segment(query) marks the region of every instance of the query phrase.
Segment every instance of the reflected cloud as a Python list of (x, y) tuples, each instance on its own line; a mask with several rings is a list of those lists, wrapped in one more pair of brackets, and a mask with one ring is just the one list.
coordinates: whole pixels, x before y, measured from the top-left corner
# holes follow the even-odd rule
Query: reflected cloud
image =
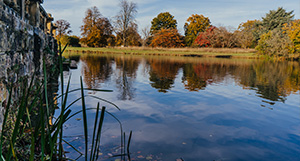
[[(300, 109), (297, 101), (299, 96), (300, 64), (293, 62), (274, 62), (254, 60), (214, 59), (209, 58), (153, 57), (145, 57), (125, 55), (104, 55), (91, 57), (82, 57), (79, 68), (84, 76), (85, 85), (98, 88), (105, 85), (115, 91), (108, 93), (97, 92), (92, 95), (101, 97), (117, 104), (121, 108), (121, 112), (103, 102), (100, 106), (107, 106), (109, 112), (113, 113), (122, 123), (124, 129), (133, 130), (133, 137), (131, 145), (132, 158), (152, 156), (161, 160), (175, 160), (182, 157), (186, 160), (233, 160), (257, 160), (264, 158), (271, 160), (275, 157), (280, 159), (285, 158), (292, 160), (300, 153), (299, 140), (299, 119), (298, 114)], [(110, 138), (102, 142), (103, 145), (114, 145), (119, 143), (120, 134), (117, 123), (109, 117), (106, 117), (103, 137)], [(87, 104), (95, 108), (97, 100), (87, 98)], [(95, 111), (90, 111), (92, 117)], [(72, 131), (76, 128), (68, 128)]]

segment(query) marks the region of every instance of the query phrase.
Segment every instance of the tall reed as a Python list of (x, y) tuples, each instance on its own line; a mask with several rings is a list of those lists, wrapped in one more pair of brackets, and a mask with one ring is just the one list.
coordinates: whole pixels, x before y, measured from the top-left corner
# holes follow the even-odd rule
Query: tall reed
[[(64, 90), (63, 67), (63, 59), (62, 55), (67, 46), (63, 48), (59, 47), (58, 66), (60, 67), (53, 66), (50, 70), (46, 62), (46, 58), (43, 56), (43, 81), (39, 81), (36, 75), (32, 76), (30, 84), (27, 79), (18, 78), (21, 85), (16, 89), (13, 84), (10, 84), (8, 100), (6, 105), (0, 138), (0, 160), (49, 160), (77, 160), (73, 158), (67, 158), (63, 146), (64, 143), (71, 147), (87, 160), (93, 161), (98, 159), (98, 155), (100, 150), (100, 144), (102, 129), (104, 122), (104, 116), (107, 114), (115, 119), (120, 125), (121, 139), (121, 154), (117, 155), (123, 161), (127, 156), (130, 161), (129, 148), (132, 132), (130, 134), (127, 145), (125, 143), (125, 134), (123, 131), (121, 122), (111, 113), (106, 110), (106, 107), (101, 107), (99, 102), (95, 108), (86, 107), (85, 97), (90, 97), (107, 103), (120, 110), (118, 106), (111, 102), (95, 96), (85, 94), (86, 91), (113, 92), (110, 90), (92, 89), (84, 88), (82, 78), (80, 78), (81, 87), (70, 91), (70, 76), (65, 90)], [(83, 121), (85, 148), (84, 154), (70, 143), (63, 139), (64, 124), (69, 120), (79, 114), (82, 115)], [(50, 80), (48, 71), (55, 71), (60, 74), (61, 94), (55, 98), (50, 98), (48, 94), (51, 93), (48, 87)], [(89, 143), (89, 139), (87, 115), (87, 110), (96, 110), (93, 130), (92, 135), (91, 146)], [(56, 119), (52, 121), (52, 111), (56, 108), (57, 104), (55, 102), (60, 98), (60, 112)], [(82, 109), (78, 111), (73, 112), (72, 105), (81, 100), (82, 104)], [(81, 96), (74, 100), (68, 101), (70, 93), (81, 92)], [(21, 92), (20, 100), (15, 99), (13, 98), (15, 90)], [(55, 57), (56, 53), (55, 53), (46, 48), (45, 52)]]

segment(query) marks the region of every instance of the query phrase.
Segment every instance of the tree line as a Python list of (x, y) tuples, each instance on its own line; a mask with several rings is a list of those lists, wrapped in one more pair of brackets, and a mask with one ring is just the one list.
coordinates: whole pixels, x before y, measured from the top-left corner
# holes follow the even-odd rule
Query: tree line
[(294, 16), (293, 11), (287, 11), (281, 7), (276, 10), (272, 10), (259, 20), (249, 20), (240, 24), (236, 30), (229, 27), (219, 26), (213, 26), (209, 18), (202, 15), (194, 14), (189, 17), (184, 25), (184, 36), (179, 33), (177, 27), (177, 21), (171, 13), (165, 12), (158, 14), (151, 22), (151, 27), (142, 28), (141, 35), (138, 31), (138, 26), (135, 19), (137, 12), (137, 4), (126, 0), (121, 0), (119, 6), (119, 13), (111, 20), (103, 16), (97, 7), (87, 8), (81, 29), (81, 37), (74, 36), (70, 36), (70, 24), (64, 20), (59, 20), (56, 22), (58, 29), (57, 38), (64, 44), (68, 43), (72, 46), (77, 46), (81, 45), (91, 47), (122, 46), (138, 46), (161, 47), (171, 48), (182, 47), (201, 47), (224, 48), (255, 48), (259, 54), (271, 56), (286, 56), (289, 54), (300, 53), (300, 20), (294, 20)]

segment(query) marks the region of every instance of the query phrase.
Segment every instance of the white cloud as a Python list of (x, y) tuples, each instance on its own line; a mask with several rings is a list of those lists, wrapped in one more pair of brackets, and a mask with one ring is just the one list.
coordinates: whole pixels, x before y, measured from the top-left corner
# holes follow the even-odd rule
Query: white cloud
[[(161, 12), (165, 12), (167, 11), (174, 15), (178, 23), (178, 27), (179, 31), (183, 32), (183, 25), (188, 17), (193, 14), (202, 14), (210, 18), (213, 25), (221, 24), (225, 26), (230, 26), (237, 27), (242, 22), (244, 22), (250, 19), (260, 19), (270, 10), (274, 10), (279, 7), (283, 7), (288, 11), (295, 10), (294, 14), (296, 19), (300, 19), (300, 8), (299, 10), (300, 2), (297, 0), (282, 1), (276, 0), (262, 0), (245, 1), (237, 0), (223, 1), (219, 0), (205, 1), (199, 0), (201, 1), (191, 0), (186, 1), (172, 0), (174, 1), (166, 0), (162, 1), (162, 0), (149, 1), (145, 0), (133, 0), (138, 6), (138, 13), (136, 18), (139, 25), (139, 30), (151, 24), (151, 20)], [(82, 24), (82, 20), (85, 14), (86, 9), (93, 6), (97, 6), (103, 15), (111, 19), (118, 13), (119, 7), (118, 8), (119, 0), (74, 0), (70, 1), (62, 0), (52, 0), (50, 1), (45, 1), (44, 4), (45, 9), (53, 15), (56, 20), (61, 19), (65, 19), (71, 23), (73, 33), (80, 36), (80, 27)]]

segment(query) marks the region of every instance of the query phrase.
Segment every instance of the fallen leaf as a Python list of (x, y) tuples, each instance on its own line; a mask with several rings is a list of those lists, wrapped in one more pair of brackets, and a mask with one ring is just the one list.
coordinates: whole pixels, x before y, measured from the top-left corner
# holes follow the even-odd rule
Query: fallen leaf
[(146, 157), (147, 160), (151, 160), (154, 159), (150, 156)]

